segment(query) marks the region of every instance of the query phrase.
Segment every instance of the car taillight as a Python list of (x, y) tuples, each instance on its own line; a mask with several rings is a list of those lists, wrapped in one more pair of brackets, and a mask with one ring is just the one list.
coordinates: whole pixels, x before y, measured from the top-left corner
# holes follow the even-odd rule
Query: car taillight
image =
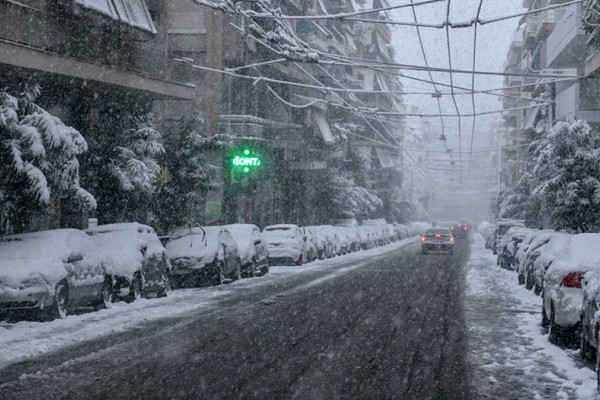
[(562, 280), (561, 285), (562, 287), (577, 288), (581, 288), (581, 281), (586, 272), (573, 272), (571, 273), (570, 273)]
[(465, 231), (468, 231), (468, 227), (464, 226), (466, 227), (463, 227), (464, 232)]
[(455, 229), (453, 225), (450, 229), (453, 231), (455, 230)]
[(540, 255), (540, 253), (539, 252), (535, 252), (530, 255), (530, 258), (531, 262), (535, 262), (535, 261)]
[(423, 236), (421, 238), (421, 242), (425, 242), (429, 239), (427, 237)]

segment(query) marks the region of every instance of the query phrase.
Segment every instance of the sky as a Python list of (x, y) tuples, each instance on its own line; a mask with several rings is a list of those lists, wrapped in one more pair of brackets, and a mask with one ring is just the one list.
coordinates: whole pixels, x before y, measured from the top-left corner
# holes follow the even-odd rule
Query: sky
[[(490, 164), (489, 153), (473, 152), (471, 169), (467, 172), (472, 133), (473, 117), (462, 117), (459, 130), (458, 118), (444, 117), (444, 133), (457, 165), (463, 165), (462, 175), (457, 168), (453, 171), (473, 186), (466, 191), (478, 190), (481, 186), (481, 166)], [(521, 17), (518, 17), (477, 27), (476, 70), (502, 72), (510, 44)], [(396, 53), (396, 63), (425, 66), (415, 26), (392, 26), (393, 43)], [(473, 70), (474, 27), (449, 29), (452, 69)], [(429, 67), (449, 68), (447, 30), (421, 27), (420, 31)], [(522, 0), (483, 0), (480, 18), (485, 19), (511, 15), (525, 11), (522, 7)], [(501, 119), (501, 113), (476, 117), (473, 145), (474, 149), (489, 148), (491, 144), (492, 123)], [(480, 0), (450, 0), (449, 20), (454, 23), (467, 22), (476, 17)], [(415, 7), (418, 23), (440, 24), (446, 20), (448, 1)], [(403, 96), (407, 105), (418, 106), (423, 114), (438, 114), (437, 100), (430, 95), (409, 95)], [(499, 110), (503, 107), (498, 96), (483, 94), (475, 94), (475, 112)], [(503, 76), (475, 75), (475, 90), (498, 88), (503, 86)], [(432, 84), (403, 78), (404, 90), (434, 92)], [(461, 114), (473, 114), (472, 96), (468, 95), (456, 95), (456, 104)], [(411, 7), (393, 10), (390, 15), (394, 21), (414, 22)], [(440, 98), (442, 114), (457, 114), (452, 96), (444, 95)], [(472, 74), (452, 74), (454, 86), (471, 88)], [(450, 85), (450, 74), (446, 72), (432, 72), (433, 80)], [(442, 123), (438, 118), (428, 118), (437, 138), (442, 131)], [(403, 75), (429, 80), (429, 74), (424, 71), (404, 71)], [(449, 87), (438, 86), (438, 91), (451, 92)], [(492, 187), (495, 183), (489, 178), (486, 186)], [(459, 182), (459, 176), (451, 178)], [(437, 167), (448, 166), (442, 164)]]
[[(507, 20), (477, 27), (476, 70), (501, 72), (506, 58), (507, 52), (520, 18), (514, 18)], [(400, 63), (424, 66), (424, 61), (415, 27), (405, 26), (397, 26), (393, 28), (393, 44), (396, 50), (396, 61)], [(474, 28), (449, 28), (452, 69), (472, 70), (473, 55)], [(420, 28), (429, 67), (448, 68), (449, 64), (446, 29)], [(510, 0), (496, 1), (484, 0), (480, 18), (485, 19), (518, 13), (523, 11), (521, 0)], [(453, 22), (468, 21), (476, 17), (479, 0), (451, 0), (449, 20)], [(417, 7), (417, 20), (421, 23), (441, 23), (446, 20), (447, 1)], [(405, 95), (407, 105), (418, 106), (424, 114), (438, 113), (437, 101), (429, 95)], [(477, 112), (502, 109), (497, 96), (478, 93), (475, 98)], [(444, 122), (448, 144), (458, 154), (458, 119), (447, 117)], [(477, 75), (475, 81), (475, 89), (485, 89), (502, 87), (503, 80), (501, 76)], [(500, 113), (489, 116), (481, 116), (476, 119), (476, 139), (484, 136), (482, 132), (488, 129), (491, 122), (500, 117)], [(463, 117), (461, 123), (462, 148), (468, 150), (470, 144), (472, 117)], [(403, 82), (405, 91), (434, 91), (431, 84), (404, 78)], [(472, 114), (472, 96), (458, 95), (456, 99), (459, 111), (463, 114)], [(393, 19), (399, 21), (413, 22), (413, 15), (409, 7), (393, 11)], [(441, 106), (443, 114), (457, 114), (452, 97), (448, 95), (441, 98)], [(471, 74), (453, 74), (453, 85), (471, 88)], [(435, 81), (450, 84), (450, 75), (445, 72), (432, 72)], [(426, 72), (404, 71), (405, 75), (429, 80), (429, 76)], [(430, 118), (433, 127), (441, 131), (441, 124), (439, 118)], [(449, 87), (437, 87), (444, 92), (450, 91)], [(487, 141), (483, 142), (480, 147), (487, 146)]]

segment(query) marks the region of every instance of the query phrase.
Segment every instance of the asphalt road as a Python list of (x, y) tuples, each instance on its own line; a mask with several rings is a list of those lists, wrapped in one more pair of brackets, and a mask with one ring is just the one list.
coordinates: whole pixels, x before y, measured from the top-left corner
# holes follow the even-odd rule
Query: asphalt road
[(309, 274), (292, 275), (273, 284), (243, 288), (219, 304), (218, 309), (206, 310), (189, 316), (149, 322), (136, 329), (75, 346), (0, 370), (0, 399), (176, 399), (470, 399), (469, 384), (470, 371), (466, 361), (467, 333), (464, 320), (463, 297), (468, 245), (459, 246), (454, 256), (420, 255), (416, 244), (362, 261), (334, 259), (332, 265)]

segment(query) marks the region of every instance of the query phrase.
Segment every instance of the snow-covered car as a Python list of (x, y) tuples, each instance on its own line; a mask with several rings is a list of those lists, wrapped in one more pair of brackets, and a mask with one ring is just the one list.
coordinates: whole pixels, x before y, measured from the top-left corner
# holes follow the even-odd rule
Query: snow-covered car
[(313, 236), (313, 240), (316, 246), (318, 258), (321, 259), (329, 258), (333, 257), (334, 247), (333, 243), (328, 236), (327, 231), (323, 226), (318, 225), (316, 226), (307, 226), (306, 228), (312, 232)]
[(517, 220), (505, 219), (501, 219), (496, 222), (496, 227), (494, 232), (492, 236), (493, 236), (492, 250), (494, 255), (496, 255), (501, 242), (505, 234), (510, 228), (515, 227), (525, 227), (524, 221)]
[(262, 233), (256, 225), (250, 224), (232, 224), (224, 226), (231, 234), (237, 245), (242, 268), (242, 275), (245, 277), (253, 277), (258, 273), (263, 275), (267, 274), (269, 270), (268, 253), (267, 247), (262, 237)]
[(377, 246), (385, 245), (390, 243), (389, 232), (388, 233), (387, 221), (381, 218), (379, 219), (371, 219), (363, 221), (362, 226), (372, 227), (372, 235), (374, 235), (373, 239)]
[(162, 297), (166, 296), (170, 288), (171, 265), (165, 249), (153, 228), (146, 225), (133, 222), (102, 225), (84, 230), (106, 254), (107, 258), (112, 257), (112, 263), (114, 275), (113, 300), (120, 300), (133, 301), (138, 298), (151, 296)]
[(377, 237), (376, 230), (371, 226), (361, 225), (357, 227), (357, 229), (360, 238), (361, 248), (363, 250), (367, 250), (377, 246)]
[(308, 227), (301, 227), (301, 230), (304, 236), (306, 236), (305, 247), (306, 245), (306, 257), (305, 262), (312, 262), (318, 258), (318, 239), (316, 235), (312, 229)]
[(455, 239), (451, 231), (447, 228), (433, 228), (428, 230), (420, 237), (421, 249), (421, 254), (438, 253), (446, 253), (452, 255), (454, 252)]
[(292, 263), (296, 265), (302, 265), (306, 252), (305, 237), (298, 225), (290, 224), (269, 225), (263, 229), (263, 237), (267, 245), (269, 252), (269, 261), (272, 266), (278, 263)]
[(113, 281), (110, 260), (104, 259), (104, 254), (91, 239), (82, 231), (74, 229), (59, 229), (53, 230), (7, 236), (0, 238), (0, 316), (26, 314), (33, 312), (45, 319), (66, 318), (68, 312), (76, 308), (92, 306), (96, 308), (109, 306)]
[(183, 228), (172, 232), (166, 246), (167, 253), (172, 265), (172, 282), (175, 287), (190, 286), (201, 286), (205, 284), (219, 285), (227, 279), (236, 280), (241, 278), (241, 263), (237, 244), (229, 231), (221, 226), (207, 226), (203, 227)]
[(550, 241), (553, 236), (562, 234), (552, 230), (532, 230), (523, 241), (517, 253), (517, 257), (519, 261), (517, 268), (518, 284), (525, 284), (526, 289), (532, 289), (535, 284), (535, 280), (533, 267), (534, 263), (541, 253), (542, 248)]
[[(545, 273), (556, 257), (563, 253), (566, 249), (573, 235), (558, 232), (552, 236), (548, 242), (539, 248), (539, 255), (533, 259), (533, 264), (528, 268), (531, 268), (531, 272), (533, 276), (534, 288), (534, 293), (538, 295), (542, 292)], [(526, 268), (526, 274), (529, 274), (528, 270)], [(526, 280), (531, 278), (526, 277)]]
[(595, 361), (597, 374), (598, 384), (600, 388), (600, 355), (599, 351), (600, 341), (600, 272), (595, 271), (586, 273), (583, 279), (583, 296), (580, 323), (581, 324), (580, 349), (580, 354), (586, 359)]
[(357, 225), (342, 225), (341, 228), (345, 231), (348, 241), (349, 245), (348, 252), (354, 252), (360, 250), (360, 238), (357, 229)]
[(544, 276), (543, 289), (542, 326), (549, 327), (549, 340), (553, 342), (574, 341), (580, 339), (578, 330), (581, 316), (581, 310), (583, 298), (582, 279), (585, 274), (591, 272), (600, 272), (600, 233), (581, 233), (573, 236), (563, 252), (555, 258)]
[(515, 270), (519, 264), (519, 260), (517, 256), (518, 251), (523, 241), (531, 231), (531, 229), (515, 227), (511, 227), (505, 234), (499, 246), (497, 253), (497, 264), (502, 268)]

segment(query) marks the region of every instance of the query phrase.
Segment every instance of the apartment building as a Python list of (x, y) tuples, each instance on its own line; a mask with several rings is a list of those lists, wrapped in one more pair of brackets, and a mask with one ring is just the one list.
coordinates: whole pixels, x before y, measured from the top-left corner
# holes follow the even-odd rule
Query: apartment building
[[(505, 71), (516, 75), (506, 76), (503, 104), (506, 110), (504, 114), (505, 127), (499, 140), (500, 146), (499, 157), (500, 189), (515, 185), (523, 174), (528, 159), (527, 148), (532, 139), (551, 128), (554, 123), (559, 120), (570, 121), (582, 119), (593, 125), (600, 122), (600, 105), (596, 102), (600, 92), (596, 63), (600, 66), (594, 48), (593, 39), (589, 40), (582, 28), (583, 5), (579, 3), (526, 15), (520, 22), (519, 28), (515, 31), (505, 64)], [(531, 11), (552, 5), (565, 3), (565, 1), (546, 0), (542, 1), (524, 0), (523, 7)], [(584, 75), (588, 78), (583, 80), (573, 78)]]
[[(393, 58), (391, 33), (386, 25), (331, 19), (312, 18), (288, 20), (286, 27), (330, 65), (299, 62), (263, 63), (280, 57), (252, 38), (247, 19), (201, 7), (189, 0), (169, 1), (169, 38), (171, 51), (198, 66), (192, 74), (192, 81), (198, 89), (195, 102), (206, 116), (208, 133), (227, 133), (235, 138), (235, 149), (251, 149), (262, 157), (262, 170), (259, 179), (239, 179), (228, 171), (228, 154), (224, 160), (224, 187), (222, 193), (212, 194), (209, 201), (222, 202), (222, 222), (244, 221), (264, 225), (285, 221), (303, 224), (313, 224), (328, 219), (327, 210), (320, 206), (319, 183), (332, 168), (351, 169), (350, 153), (360, 153), (381, 170), (376, 186), (381, 197), (385, 197), (401, 163), (399, 148), (385, 143), (401, 143), (403, 118), (393, 116), (382, 119), (373, 113), (357, 112), (355, 108), (372, 109), (394, 113), (403, 107), (400, 81), (366, 66), (367, 62), (390, 62)], [(379, 0), (326, 1), (322, 0), (273, 1), (285, 15), (319, 16), (382, 8), (387, 3)], [(236, 71), (237, 77), (207, 70), (229, 68)], [(382, 19), (388, 17), (383, 13), (364, 14), (365, 19)], [(350, 64), (348, 57), (364, 60), (357, 67)], [(253, 8), (252, 2), (239, 2), (242, 7)], [(253, 23), (264, 24), (269, 22), (257, 18)], [(254, 68), (244, 68), (252, 64), (261, 65)], [(344, 88), (361, 92), (347, 93)]]

